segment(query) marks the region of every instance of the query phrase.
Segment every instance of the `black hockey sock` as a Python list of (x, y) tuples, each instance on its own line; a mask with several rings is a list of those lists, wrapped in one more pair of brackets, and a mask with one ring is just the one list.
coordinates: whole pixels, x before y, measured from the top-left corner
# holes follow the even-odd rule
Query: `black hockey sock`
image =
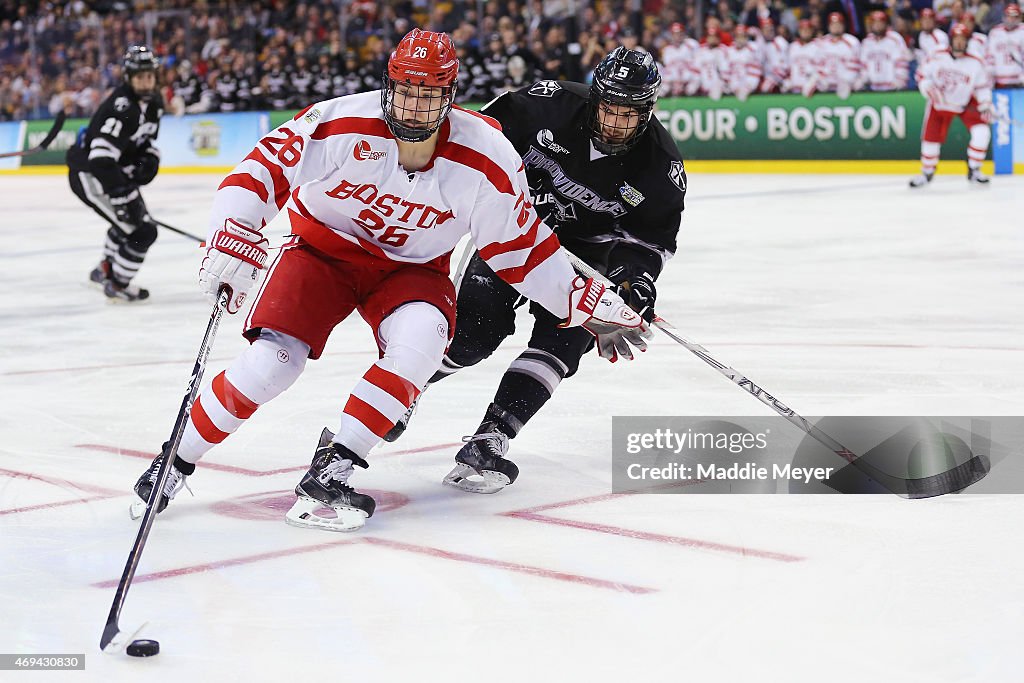
[(546, 387), (537, 380), (527, 375), (516, 372), (506, 372), (502, 379), (496, 392), (493, 405), (500, 406), (520, 424), (516, 432), (538, 412), (551, 397)]

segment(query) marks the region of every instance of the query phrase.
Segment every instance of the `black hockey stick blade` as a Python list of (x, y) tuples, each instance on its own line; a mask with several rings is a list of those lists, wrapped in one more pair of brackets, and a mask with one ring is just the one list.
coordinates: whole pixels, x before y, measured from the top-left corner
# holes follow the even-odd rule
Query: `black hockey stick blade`
[(7, 158), (25, 156), (40, 152), (46, 150), (62, 129), (66, 116), (62, 109), (56, 116), (51, 128), (39, 145), (27, 150), (0, 154), (0, 159)]
[(46, 150), (56, 137), (62, 128), (66, 117), (64, 110), (63, 109), (58, 111), (53, 124), (51, 128), (47, 134), (37, 147), (37, 151)]
[(906, 480), (908, 498), (916, 499), (927, 498), (958, 492), (979, 481), (987, 475), (991, 466), (989, 458), (984, 455), (975, 455), (971, 459), (952, 469), (928, 477)]
[(162, 228), (169, 230), (201, 244), (205, 243), (205, 239), (181, 229), (155, 219), (152, 219), (155, 224)]

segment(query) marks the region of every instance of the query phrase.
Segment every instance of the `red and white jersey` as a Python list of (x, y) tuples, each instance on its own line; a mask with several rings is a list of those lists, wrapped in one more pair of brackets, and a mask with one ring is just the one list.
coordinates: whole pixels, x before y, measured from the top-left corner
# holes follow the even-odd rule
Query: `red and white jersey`
[(987, 46), (988, 36), (979, 32), (973, 32), (969, 40), (967, 47), (967, 54), (974, 56), (983, 61), (985, 60), (987, 53)]
[(903, 89), (907, 87), (909, 76), (910, 51), (900, 34), (890, 29), (881, 38), (870, 32), (861, 43), (860, 61), (863, 66), (862, 78), (869, 89), (875, 91), (887, 91)]
[(760, 51), (753, 42), (749, 41), (743, 48), (733, 45), (726, 49), (726, 71), (729, 91), (733, 93), (743, 92), (750, 93), (756, 91), (763, 73)]
[(987, 73), (981, 60), (971, 55), (955, 58), (948, 50), (936, 54), (921, 70), (919, 80), (919, 89), (927, 98), (933, 90), (939, 94), (938, 98), (929, 100), (930, 106), (938, 110), (959, 113), (963, 112), (973, 99), (980, 105), (991, 105), (992, 94)]
[(1024, 26), (1018, 25), (1011, 30), (1000, 24), (992, 29), (988, 35), (986, 63), (995, 80), (996, 86), (1024, 85)]
[(860, 41), (852, 35), (847, 34), (837, 37), (827, 35), (820, 38), (816, 41), (819, 46), (819, 70), (820, 74), (818, 90), (825, 91), (835, 91), (839, 83), (853, 84), (859, 76), (861, 70), (860, 63)]
[(807, 84), (817, 82), (819, 75), (820, 48), (816, 40), (804, 44), (798, 40), (790, 44), (788, 52), (789, 72), (785, 87), (786, 92), (801, 93)]
[(688, 37), (679, 45), (668, 44), (662, 50), (662, 61), (663, 67), (662, 71), (663, 81), (666, 94), (674, 96), (683, 94), (690, 81), (697, 73), (691, 70), (695, 53), (699, 45), (696, 40)]
[(695, 53), (693, 67), (696, 71), (701, 93), (724, 92), (727, 84), (726, 80), (728, 71), (727, 47), (723, 46), (711, 47), (705, 44), (699, 46)]
[(917, 37), (917, 43), (919, 47), (917, 60), (921, 65), (937, 53), (943, 50), (948, 50), (949, 46), (949, 39), (948, 34), (937, 28), (935, 28), (930, 31), (920, 31)]
[(789, 59), (788, 55), (790, 45), (782, 36), (776, 36), (770, 41), (765, 41), (762, 47), (764, 75), (765, 80), (775, 85), (781, 84), (785, 79), (789, 70)]
[(348, 260), (362, 258), (426, 264), (448, 273), (450, 254), (463, 236), (469, 233), (481, 256), (495, 272), (525, 296), (539, 303), (556, 316), (566, 318), (574, 273), (550, 228), (540, 220), (531, 204), (522, 160), (493, 118), (454, 108), (439, 130), (436, 152), (424, 168), (411, 174), (399, 165), (399, 148), (382, 115), (380, 90), (336, 98), (312, 105), (261, 139), (252, 152), (223, 180), (215, 196), (210, 225), (211, 234), (231, 219), (259, 230), (283, 209), (287, 210), (294, 233), (322, 252)]

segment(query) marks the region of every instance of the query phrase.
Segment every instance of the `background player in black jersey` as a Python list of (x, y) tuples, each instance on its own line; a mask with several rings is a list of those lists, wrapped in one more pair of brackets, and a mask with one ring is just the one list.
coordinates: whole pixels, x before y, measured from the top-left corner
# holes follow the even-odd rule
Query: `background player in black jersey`
[(89, 276), (91, 281), (101, 286), (106, 296), (115, 301), (135, 301), (148, 298), (150, 292), (131, 284), (157, 236), (157, 228), (150, 217), (140, 192), (140, 187), (152, 181), (158, 172), (160, 155), (153, 143), (157, 136), (164, 104), (156, 86), (157, 58), (147, 46), (131, 46), (125, 54), (123, 64), (123, 81), (103, 103), (67, 154), (70, 186), (75, 194), (109, 223), (102, 260)]
[[(674, 250), (684, 204), (686, 177), (678, 149), (666, 130), (652, 115), (661, 79), (651, 54), (619, 47), (599, 62), (591, 87), (571, 82), (544, 80), (517, 92), (504, 93), (481, 110), (501, 122), (504, 134), (521, 154), (537, 213), (554, 229), (562, 245), (608, 277), (629, 306), (651, 321), (656, 297), (655, 281)], [(493, 492), (514, 481), (519, 471), (505, 457), (509, 442), (551, 397), (560, 381), (575, 374), (582, 355), (594, 346), (594, 337), (585, 331), (560, 327), (560, 321), (539, 306), (530, 306), (535, 320), (528, 348), (508, 367), (478, 429), (456, 456), (457, 465), (445, 482), (473, 492)], [(525, 301), (489, 268), (478, 253), (473, 255), (459, 286), (455, 337), (432, 383), (488, 357), (515, 328), (515, 308)], [(620, 353), (632, 357), (628, 347), (613, 335), (597, 340), (599, 354), (614, 361)], [(480, 464), (500, 461), (509, 481), (472, 476)], [(412, 413), (412, 408), (385, 439), (398, 439)]]

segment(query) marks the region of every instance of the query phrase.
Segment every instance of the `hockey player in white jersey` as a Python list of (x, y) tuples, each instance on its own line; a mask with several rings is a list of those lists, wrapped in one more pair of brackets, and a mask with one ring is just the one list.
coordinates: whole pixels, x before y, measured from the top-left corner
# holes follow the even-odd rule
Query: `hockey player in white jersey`
[[(267, 242), (260, 230), (282, 209), (287, 211), (293, 232), (271, 264), (243, 328), (251, 346), (199, 393), (176, 454), (161, 453), (135, 485), (140, 499), (149, 499), (162, 458), (175, 455), (158, 510), (163, 510), (206, 452), (231, 434), (262, 405), (293, 385), (309, 358), (318, 359), (333, 328), (357, 309), (373, 330), (380, 357), (361, 378), (345, 404), (336, 435), (324, 429), (308, 472), (296, 487), (297, 500), (285, 520), (294, 525), (344, 531), (360, 527), (374, 513), (375, 501), (347, 484), (355, 466), (367, 467), (366, 456), (406, 410), (439, 366), (455, 325), (455, 290), (448, 276), (450, 253), (467, 232), (497, 275), (560, 319), (565, 327), (582, 326), (596, 336), (616, 335), (642, 348), (650, 331), (639, 315), (600, 283), (577, 276), (550, 228), (538, 217), (531, 203), (522, 160), (491, 118), (453, 107), (459, 63), (448, 35), (415, 29), (402, 39), (388, 61), (381, 91), (346, 96), (314, 104), (263, 138), (221, 184), (214, 199), (207, 253), (200, 274), (201, 289), (215, 298), (225, 287), (229, 292), (228, 312), (238, 312), (265, 263)], [(323, 507), (334, 508), (337, 518), (317, 515)]]
[(736, 25), (734, 33), (734, 44), (727, 49), (726, 54), (728, 81), (728, 91), (742, 101), (746, 100), (752, 92), (756, 92), (760, 83), (763, 71), (760, 51), (751, 43), (749, 29), (743, 25)]
[(783, 85), (783, 91), (787, 93), (800, 93), (807, 97), (812, 97), (817, 87), (820, 75), (819, 67), (820, 53), (819, 43), (814, 39), (814, 29), (809, 19), (800, 19), (798, 26), (798, 35), (796, 40), (790, 44), (788, 54), (788, 62), (789, 68), (787, 77)]
[(991, 137), (990, 123), (992, 119), (992, 94), (987, 74), (981, 61), (966, 52), (971, 30), (961, 23), (952, 28), (950, 38), (950, 50), (937, 53), (919, 72), (919, 88), (928, 100), (922, 134), (921, 155), (922, 173), (909, 181), (912, 188), (923, 187), (932, 181), (939, 158), (941, 145), (946, 139), (949, 127), (954, 118), (960, 118), (970, 132), (970, 141), (967, 149), (968, 167), (968, 182), (983, 184), (990, 182), (980, 171)]
[(1004, 11), (1004, 21), (989, 31), (986, 56), (986, 64), (995, 81), (995, 86), (1004, 88), (1024, 86), (1024, 30), (1021, 26), (1021, 10), (1018, 4), (1012, 3), (1007, 5)]
[(780, 92), (789, 69), (789, 44), (784, 37), (777, 34), (774, 23), (770, 17), (760, 18), (760, 27), (763, 39), (762, 49), (763, 63), (763, 78), (760, 89), (762, 93)]
[(882, 11), (872, 11), (867, 20), (869, 32), (862, 42), (860, 60), (863, 66), (862, 75), (854, 89), (858, 90), (865, 86), (872, 91), (892, 91), (907, 88), (909, 76), (909, 65), (911, 54), (904, 39), (895, 31), (889, 28), (887, 14)]
[(839, 12), (831, 12), (828, 18), (828, 34), (818, 40), (819, 50), (819, 68), (820, 72), (817, 90), (823, 92), (834, 92), (842, 99), (846, 99), (860, 77), (861, 68), (860, 61), (860, 41), (854, 36), (845, 32), (845, 17)]
[(915, 55), (919, 69), (937, 52), (949, 49), (949, 38), (947, 34), (936, 26), (936, 18), (935, 11), (931, 8), (923, 8), (920, 14), (921, 31), (916, 35), (915, 48)]
[(695, 54), (699, 46), (698, 42), (686, 35), (684, 25), (678, 22), (672, 24), (670, 30), (670, 43), (662, 49), (662, 60), (664, 77), (663, 86), (669, 96), (679, 96), (685, 93), (690, 82), (699, 76), (691, 67)]
[(714, 100), (718, 100), (726, 92), (728, 67), (727, 48), (721, 45), (721, 40), (719, 29), (711, 25), (706, 32), (705, 44), (699, 46), (694, 57), (693, 67), (696, 72), (696, 76), (690, 83), (687, 89), (687, 95), (693, 95), (698, 93), (705, 95)]
[(967, 12), (963, 12), (960, 23), (967, 27), (970, 36), (967, 47), (967, 54), (975, 57), (984, 62), (988, 51), (987, 45), (988, 39), (987, 35), (976, 30), (976, 21), (973, 13)]

